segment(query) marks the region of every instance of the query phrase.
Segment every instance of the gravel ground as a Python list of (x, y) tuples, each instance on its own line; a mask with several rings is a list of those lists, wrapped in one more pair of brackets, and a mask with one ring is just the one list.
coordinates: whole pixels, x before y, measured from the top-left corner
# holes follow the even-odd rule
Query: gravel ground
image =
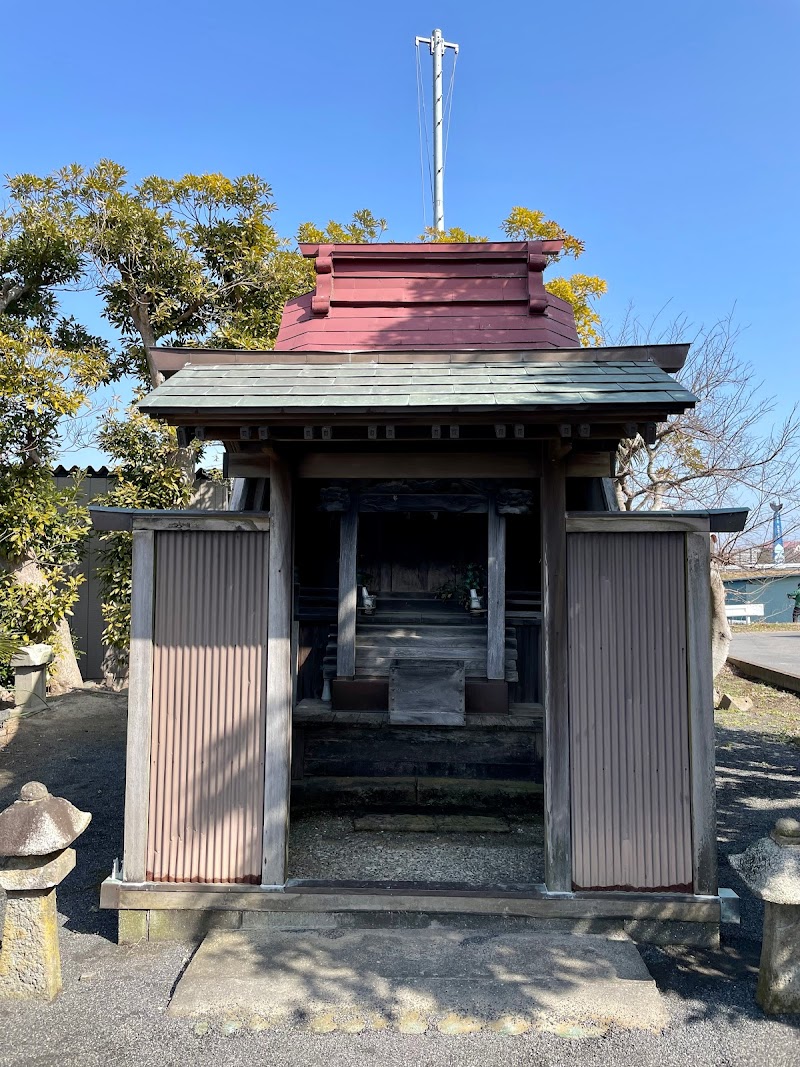
[(475, 885), (542, 882), (544, 878), (543, 825), (532, 820), (509, 819), (510, 833), (463, 833), (355, 831), (353, 817), (309, 814), (294, 821), (291, 829), (289, 867), (291, 877), (375, 880), (390, 877), (399, 881), (463, 882)]
[(218, 1028), (200, 1035), (191, 1023), (166, 1017), (165, 1010), (173, 987), (190, 957), (184, 946), (151, 945), (123, 948), (114, 944), (114, 914), (97, 910), (97, 887), (120, 851), (124, 763), (124, 699), (96, 691), (57, 700), (52, 711), (23, 720), (0, 752), (0, 808), (12, 801), (23, 782), (36, 777), (95, 816), (78, 845), (78, 867), (58, 892), (65, 991), (53, 1005), (0, 1003), (0, 1065), (11, 1067), (89, 1067), (104, 1064), (162, 1067), (214, 1064), (251, 1067), (255, 1064), (339, 1067), (427, 1065), (501, 1066), (634, 1064), (643, 1067), (749, 1067), (754, 1063), (783, 1067), (800, 1066), (800, 1018), (766, 1019), (754, 1003), (762, 914), (761, 904), (751, 897), (725, 858), (767, 831), (778, 816), (797, 812), (800, 795), (800, 748), (760, 731), (765, 722), (732, 723), (718, 716), (718, 786), (721, 884), (734, 888), (742, 897), (742, 926), (725, 928), (721, 951), (645, 948), (642, 953), (666, 1000), (672, 1023), (663, 1037), (614, 1029), (600, 1037), (569, 1037), (537, 1032), (513, 1038), (485, 1033), (456, 1037), (438, 1035), (402, 1036), (389, 1031), (353, 1035), (241, 1030), (227, 1035)]

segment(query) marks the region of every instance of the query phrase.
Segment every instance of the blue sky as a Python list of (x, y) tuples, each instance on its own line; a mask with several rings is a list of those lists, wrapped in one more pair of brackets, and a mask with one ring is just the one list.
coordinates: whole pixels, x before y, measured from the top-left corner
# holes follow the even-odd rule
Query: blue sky
[[(125, 164), (135, 179), (153, 172), (173, 176), (191, 171), (258, 172), (271, 183), (279, 206), (277, 224), (289, 236), (303, 219), (341, 218), (366, 205), (389, 220), (388, 239), (413, 239), (423, 227), (413, 38), (438, 26), (459, 45), (445, 196), (446, 222), (492, 236), (513, 204), (541, 208), (588, 243), (579, 269), (609, 279), (602, 312), (613, 323), (631, 302), (645, 319), (664, 306), (707, 324), (736, 307), (736, 318), (746, 330), (739, 347), (786, 409), (800, 392), (797, 356), (800, 338), (798, 245), (800, 5), (794, 0), (674, 0), (670, 5), (574, 0), (570, 5), (517, 3), (332, 3), (273, 4), (231, 0), (226, 4), (167, 0), (112, 4), (86, 0), (70, 5), (44, 0), (34, 8), (16, 4), (4, 13), (4, 80), (7, 86), (0, 154), (2, 172), (47, 171), (73, 160), (89, 165), (104, 155)], [(75, 306), (96, 327), (94, 302), (82, 295)], [(426, 89), (430, 59), (423, 55)]]

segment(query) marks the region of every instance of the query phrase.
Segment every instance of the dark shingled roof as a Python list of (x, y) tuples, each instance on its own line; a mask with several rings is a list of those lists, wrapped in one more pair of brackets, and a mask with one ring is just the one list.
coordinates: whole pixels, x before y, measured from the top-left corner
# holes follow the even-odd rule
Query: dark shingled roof
[(387, 412), (401, 414), (423, 409), (437, 411), (483, 411), (576, 408), (651, 409), (669, 412), (682, 411), (695, 403), (696, 398), (654, 362), (517, 362), (426, 363), (390, 364), (369, 363), (317, 365), (227, 365), (183, 367), (139, 403), (141, 411), (159, 416), (224, 413), (264, 416), (272, 414)]

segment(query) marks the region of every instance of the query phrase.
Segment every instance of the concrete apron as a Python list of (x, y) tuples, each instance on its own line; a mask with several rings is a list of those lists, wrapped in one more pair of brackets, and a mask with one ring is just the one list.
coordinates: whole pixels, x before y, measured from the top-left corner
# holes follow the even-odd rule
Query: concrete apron
[(168, 1011), (173, 1016), (202, 1017), (201, 1027), (210, 1022), (231, 1028), (293, 1027), (323, 1032), (392, 1029), (407, 1033), (438, 1032), (455, 1035), (485, 1030), (510, 1034), (577, 1027), (580, 1036), (600, 1035), (613, 1025), (659, 1032), (669, 1023), (663, 1000), (633, 942), (625, 934), (611, 939), (595, 936), (471, 930), (402, 930), (357, 931), (221, 931), (208, 934), (176, 986)]

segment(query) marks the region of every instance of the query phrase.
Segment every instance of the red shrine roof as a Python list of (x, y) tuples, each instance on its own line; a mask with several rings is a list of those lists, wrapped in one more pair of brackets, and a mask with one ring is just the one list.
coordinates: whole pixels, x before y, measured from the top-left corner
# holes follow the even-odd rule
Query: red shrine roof
[(304, 256), (315, 260), (317, 282), (315, 291), (287, 302), (274, 350), (331, 352), (400, 350), (409, 351), (454, 349), (503, 350), (574, 348), (579, 344), (571, 305), (544, 290), (543, 273), (550, 256), (561, 250), (562, 241), (527, 242), (299, 245)]

